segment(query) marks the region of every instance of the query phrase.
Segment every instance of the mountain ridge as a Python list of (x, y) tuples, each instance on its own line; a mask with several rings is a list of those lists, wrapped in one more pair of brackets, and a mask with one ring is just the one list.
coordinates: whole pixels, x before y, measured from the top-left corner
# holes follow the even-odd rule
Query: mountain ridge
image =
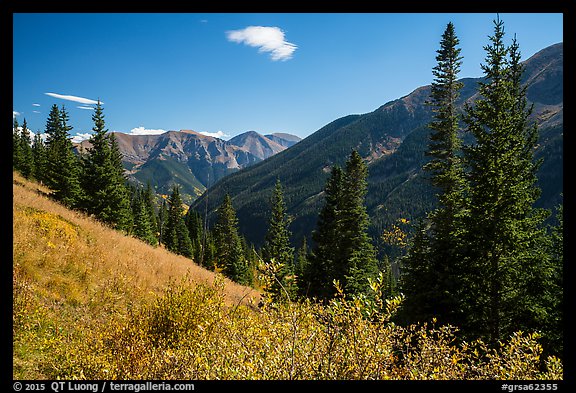
[[(367, 208), (372, 219), (371, 234), (375, 239), (398, 218), (416, 219), (434, 207), (433, 191), (425, 180), (421, 168), (424, 164), (429, 132), (427, 125), (432, 118), (431, 108), (424, 104), (430, 93), (430, 85), (417, 87), (409, 94), (389, 102), (366, 114), (345, 116), (328, 124), (295, 145), (264, 161), (226, 177), (200, 197), (192, 206), (200, 210), (208, 208), (210, 218), (226, 192), (230, 194), (239, 219), (240, 230), (256, 245), (262, 241), (267, 223), (268, 199), (277, 176), (282, 182), (289, 214), (294, 217), (291, 228), (294, 234), (293, 243), (297, 245), (303, 236), (309, 236), (322, 203), (321, 193), (332, 165), (343, 165), (352, 148), (358, 150), (369, 166)], [(539, 182), (543, 189), (540, 205), (549, 209), (559, 202), (559, 194), (562, 190), (563, 71), (563, 44), (559, 43), (543, 49), (522, 63), (525, 67), (524, 82), (534, 108), (532, 118), (539, 123), (541, 144), (536, 157), (547, 157), (539, 173)], [(463, 86), (457, 103), (461, 108), (477, 96), (477, 84), (484, 78), (462, 78)]]
[[(249, 131), (238, 135), (227, 141), (213, 136), (205, 135), (194, 130), (185, 129), (178, 131), (170, 130), (158, 135), (134, 135), (118, 132), (113, 132), (118, 143), (126, 173), (130, 181), (144, 185), (149, 182), (158, 194), (169, 194), (173, 185), (180, 185), (183, 200), (189, 204), (209, 186), (231, 173), (259, 162), (286, 149), (288, 145), (292, 146), (299, 137), (289, 134), (283, 137), (276, 135), (273, 140), (254, 131)], [(77, 149), (87, 149), (91, 144), (86, 140), (77, 145)]]

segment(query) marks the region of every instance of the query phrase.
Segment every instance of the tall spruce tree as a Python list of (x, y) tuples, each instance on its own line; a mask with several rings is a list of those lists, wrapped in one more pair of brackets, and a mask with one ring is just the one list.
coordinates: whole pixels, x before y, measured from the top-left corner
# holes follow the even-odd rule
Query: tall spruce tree
[(121, 157), (115, 137), (107, 134), (102, 107), (99, 100), (91, 119), (94, 121), (93, 134), (89, 140), (91, 147), (84, 156), (83, 162), (84, 172), (82, 184), (85, 198), (83, 206), (89, 214), (93, 214), (100, 220), (119, 230), (129, 231), (132, 226), (132, 218), (129, 192), (123, 172)]
[(556, 217), (558, 221), (556, 225), (551, 228), (551, 234), (550, 249), (549, 253), (551, 257), (551, 279), (550, 283), (547, 287), (547, 297), (548, 319), (543, 329), (543, 339), (544, 347), (547, 352), (557, 356), (561, 356), (563, 351), (563, 338), (564, 334), (563, 313), (564, 308), (563, 279), (564, 262), (563, 255), (563, 234), (564, 230), (563, 221), (563, 206), (562, 204), (557, 207)]
[(546, 240), (543, 224), (548, 212), (533, 207), (541, 192), (536, 185), (536, 173), (540, 163), (534, 160), (534, 152), (537, 142), (536, 124), (530, 125), (528, 120), (531, 110), (527, 105), (525, 88), (521, 87), (522, 68), (518, 46), (515, 39), (510, 47), (505, 47), (503, 22), (499, 20), (494, 21), (495, 26), (490, 45), (486, 46), (486, 64), (481, 65), (486, 79), (478, 85), (480, 97), (473, 106), (467, 105), (464, 119), (468, 130), (475, 138), (475, 144), (464, 148), (466, 163), (469, 169), (470, 215), (465, 221), (468, 243), (468, 266), (475, 274), (468, 282), (475, 297), (467, 299), (471, 306), (467, 313), (467, 325), (475, 334), (483, 336), (493, 343), (508, 337), (512, 332), (522, 329), (531, 331), (542, 327), (546, 314), (543, 298), (551, 278), (550, 264), (545, 244)]
[(308, 289), (305, 284), (308, 282), (306, 274), (309, 268), (309, 253), (307, 241), (307, 237), (303, 237), (301, 246), (297, 251), (295, 261), (295, 268), (296, 282), (299, 296), (305, 296)]
[(231, 279), (241, 284), (250, 284), (248, 267), (245, 259), (241, 241), (238, 231), (238, 222), (235, 211), (232, 205), (232, 201), (230, 195), (226, 194), (222, 203), (219, 207), (217, 213), (217, 221), (213, 230), (213, 235), (216, 248), (216, 264), (223, 269), (224, 274)]
[(13, 141), (12, 145), (13, 159), (13, 169), (20, 170), (21, 157), (20, 140), (20, 132), (19, 128), (20, 128), (18, 120), (14, 116), (13, 123)]
[(369, 278), (374, 278), (378, 271), (375, 250), (368, 234), (369, 220), (365, 205), (365, 198), (367, 190), (367, 168), (358, 152), (354, 150), (347, 161), (345, 171), (335, 166), (325, 188), (325, 204), (319, 215), (317, 229), (313, 234), (313, 238), (316, 244), (306, 274), (303, 286), (309, 288), (308, 296), (314, 296), (320, 299), (329, 299), (334, 296), (333, 280), (337, 280), (348, 295), (369, 294)]
[(55, 103), (52, 107), (47, 120), (45, 132), (47, 136), (46, 143), (46, 163), (44, 176), (42, 176), (47, 185), (53, 192), (53, 196), (65, 205), (71, 207), (78, 207), (81, 198), (80, 173), (80, 162), (74, 153), (69, 133), (73, 129), (68, 123), (69, 117), (64, 105), (60, 110)]
[(190, 258), (193, 257), (192, 243), (190, 239), (188, 229), (184, 220), (184, 210), (178, 186), (174, 186), (168, 202), (169, 207), (165, 230), (163, 237), (164, 244), (168, 250), (180, 255)]
[(157, 232), (157, 225), (158, 227), (157, 219), (157, 215), (155, 205), (154, 196), (154, 192), (149, 182), (148, 182), (143, 192), (143, 197), (144, 205), (148, 215), (152, 231), (157, 240), (158, 239)]
[(300, 285), (302, 293), (310, 297), (315, 297), (321, 300), (330, 299), (334, 294), (333, 280), (337, 278), (334, 268), (340, 257), (340, 239), (341, 235), (340, 220), (344, 173), (340, 167), (336, 165), (331, 169), (331, 174), (325, 186), (324, 191), (325, 203), (319, 215), (316, 228), (312, 235), (315, 246), (310, 256), (310, 260)]
[(203, 224), (201, 216), (195, 209), (189, 208), (186, 214), (185, 219), (185, 223), (188, 229), (190, 238), (192, 244), (193, 252), (193, 258), (196, 263), (200, 264), (202, 260), (202, 251), (203, 229)]
[(369, 295), (369, 278), (374, 278), (378, 272), (375, 249), (368, 233), (370, 223), (365, 204), (365, 198), (367, 191), (367, 178), (368, 172), (367, 167), (359, 153), (353, 150), (346, 164), (343, 186), (340, 220), (340, 243), (339, 247), (340, 255), (338, 262), (334, 267), (338, 279), (347, 293), (351, 295), (364, 293)]
[(166, 225), (168, 218), (168, 209), (166, 200), (162, 198), (162, 202), (158, 212), (157, 225), (158, 236), (158, 240), (159, 244), (165, 244), (165, 235)]
[(429, 103), (435, 115), (429, 126), (431, 133), (427, 154), (431, 159), (424, 167), (430, 174), (430, 181), (437, 191), (438, 206), (420, 227), (407, 254), (403, 259), (402, 290), (406, 297), (403, 307), (403, 316), (411, 322), (427, 320), (433, 317), (439, 318), (442, 322), (460, 325), (462, 308), (463, 268), (464, 225), (466, 184), (461, 155), (461, 140), (458, 134), (460, 119), (456, 105), (460, 90), (463, 85), (457, 78), (461, 63), (459, 41), (455, 33), (454, 26), (450, 21), (444, 31), (436, 57), (437, 64), (433, 69), (434, 80), (432, 84)]
[(44, 183), (47, 164), (47, 154), (45, 145), (40, 134), (41, 133), (36, 133), (33, 140), (32, 150), (33, 164), (33, 171), (32, 175), (34, 179), (41, 183)]
[(44, 177), (47, 186), (55, 191), (58, 187), (60, 176), (60, 156), (62, 149), (60, 148), (61, 142), (65, 137), (62, 133), (60, 111), (57, 105), (53, 103), (46, 122), (45, 132), (46, 136), (47, 162), (46, 172)]
[(27, 126), (27, 122), (25, 118), (24, 118), (20, 135), (19, 147), (20, 151), (20, 171), (25, 178), (31, 178), (33, 171), (33, 167), (32, 142), (30, 132)]
[(144, 191), (136, 188), (132, 201), (132, 208), (134, 220), (133, 235), (147, 243), (155, 246), (158, 242), (156, 236), (154, 235), (155, 225), (151, 221), (149, 212), (147, 208), (146, 195)]
[(277, 300), (288, 297), (293, 300), (296, 293), (296, 285), (294, 271), (294, 249), (290, 244), (290, 238), (291, 234), (289, 227), (291, 220), (287, 213), (287, 210), (283, 195), (282, 185), (279, 179), (277, 179), (273, 193), (270, 199), (271, 209), (271, 213), (268, 230), (265, 236), (265, 242), (262, 249), (262, 258), (267, 262), (273, 260), (281, 265), (280, 269), (275, 273), (275, 277), (270, 289), (273, 298)]

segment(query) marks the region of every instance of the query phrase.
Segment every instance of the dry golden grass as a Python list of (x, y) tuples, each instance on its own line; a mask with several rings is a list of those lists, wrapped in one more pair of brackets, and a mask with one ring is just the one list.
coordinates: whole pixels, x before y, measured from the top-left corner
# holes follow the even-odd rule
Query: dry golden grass
[(13, 173), (13, 242), (14, 340), (14, 377), (22, 379), (51, 378), (50, 365), (53, 347), (66, 336), (75, 335), (80, 337), (98, 332), (98, 326), (127, 315), (130, 310), (152, 301), (173, 282), (184, 282), (192, 287), (201, 284), (212, 285), (217, 277), (224, 283), (224, 301), (231, 305), (253, 301), (260, 298), (260, 293), (252, 288), (242, 286), (197, 265), (192, 260), (171, 253), (160, 247), (155, 248), (141, 241), (111, 229), (84, 214), (70, 210), (47, 197), (49, 189)]
[[(140, 293), (157, 292), (165, 288), (169, 281), (186, 277), (193, 283), (213, 283), (217, 274), (199, 266), (189, 259), (171, 253), (160, 247), (153, 247), (139, 240), (122, 234), (103, 225), (94, 219), (78, 212), (72, 211), (46, 197), (49, 190), (39, 184), (31, 182), (14, 172), (13, 191), (13, 210), (14, 214), (13, 227), (13, 245), (15, 255), (24, 260), (30, 272), (34, 272), (44, 281), (57, 278), (51, 276), (48, 271), (71, 269), (73, 265), (80, 271), (90, 275), (90, 285), (99, 286), (102, 282), (114, 280), (126, 281)], [(261, 296), (255, 290), (224, 279), (226, 299), (232, 304)], [(60, 229), (50, 233), (46, 233), (46, 224)]]

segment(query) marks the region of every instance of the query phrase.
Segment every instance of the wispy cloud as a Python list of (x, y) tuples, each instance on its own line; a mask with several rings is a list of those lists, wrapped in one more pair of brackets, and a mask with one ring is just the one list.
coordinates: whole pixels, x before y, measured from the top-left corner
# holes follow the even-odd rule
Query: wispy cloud
[(94, 110), (94, 107), (86, 106), (77, 106), (77, 108), (87, 110)]
[(203, 135), (218, 138), (226, 138), (230, 136), (230, 135), (224, 133), (224, 132), (220, 130), (218, 131), (213, 133), (213, 132), (200, 131), (199, 133)]
[(74, 143), (79, 143), (90, 138), (93, 135), (89, 133), (78, 133), (72, 137), (71, 140)]
[(33, 113), (39, 114), (42, 112), (34, 110), (33, 109)]
[(285, 61), (291, 59), (295, 50), (297, 49), (297, 45), (286, 41), (284, 32), (279, 27), (250, 26), (240, 30), (234, 30), (226, 32), (227, 39), (232, 42), (241, 43), (254, 47), (257, 47), (259, 52), (269, 52), (272, 60), (277, 62), (278, 60)]
[(22, 113), (13, 110), (13, 120), (16, 116), (20, 116), (21, 114)]
[(41, 105), (37, 103), (33, 103), (32, 106), (38, 107), (42, 106)]
[(162, 134), (166, 132), (166, 130), (160, 129), (146, 129), (142, 126), (139, 127), (135, 128), (134, 128), (127, 134), (132, 135), (158, 135)]
[[(55, 98), (72, 101), (74, 102), (78, 102), (82, 104), (96, 104), (99, 102), (94, 100), (86, 98), (70, 95), (65, 95), (54, 93), (49, 93), (45, 93), (44, 94)], [(105, 103), (101, 102), (99, 103), (103, 104)]]

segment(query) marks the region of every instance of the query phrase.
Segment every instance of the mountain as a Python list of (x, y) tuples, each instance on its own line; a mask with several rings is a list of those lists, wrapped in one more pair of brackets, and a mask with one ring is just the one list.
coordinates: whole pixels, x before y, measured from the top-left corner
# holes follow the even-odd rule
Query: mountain
[[(286, 149), (286, 144), (297, 137), (287, 134), (277, 139), (286, 142), (281, 144), (254, 131), (243, 133), (227, 141), (217, 138), (204, 135), (192, 130), (183, 130), (179, 131), (169, 131), (159, 135), (131, 135), (118, 132), (114, 133), (123, 157), (123, 162), (130, 180), (144, 185), (149, 182), (159, 194), (169, 194), (174, 183), (180, 185), (184, 202), (189, 203), (204, 191), (206, 187), (215, 183), (226, 175), (247, 167), (263, 160)], [(84, 148), (91, 146), (87, 140), (80, 144)]]
[(230, 139), (227, 143), (238, 147), (249, 152), (253, 155), (263, 160), (285, 149), (286, 147), (254, 131), (248, 131), (248, 132), (241, 134)]
[[(202, 210), (207, 206), (211, 218), (226, 192), (230, 193), (239, 219), (240, 229), (250, 241), (260, 245), (266, 231), (269, 207), (268, 203), (276, 177), (280, 179), (285, 189), (285, 197), (289, 214), (294, 217), (291, 228), (294, 234), (294, 244), (298, 245), (302, 236), (309, 236), (315, 226), (318, 212), (323, 203), (322, 190), (333, 165), (343, 166), (352, 149), (357, 149), (367, 162), (369, 167), (367, 206), (372, 222), (370, 230), (375, 239), (398, 218), (417, 219), (435, 206), (434, 193), (421, 170), (424, 163), (429, 134), (428, 124), (432, 118), (431, 110), (425, 103), (429, 96), (431, 86), (424, 86), (403, 97), (389, 102), (372, 112), (361, 115), (351, 115), (335, 120), (293, 146), (264, 161), (226, 177), (195, 202), (192, 207)], [(559, 43), (542, 50), (524, 62), (525, 69), (524, 82), (527, 87), (527, 97), (534, 106), (533, 119), (539, 123), (540, 140), (537, 156), (545, 159), (538, 174), (542, 195), (538, 203), (541, 207), (552, 208), (559, 204), (562, 190), (563, 120), (563, 44)], [(481, 78), (464, 78), (458, 105), (462, 111), (464, 103), (477, 97), (477, 85)]]
[(265, 137), (285, 147), (290, 147), (299, 142), (299, 141), (303, 139), (297, 136), (285, 133), (275, 133), (271, 134), (265, 135)]

